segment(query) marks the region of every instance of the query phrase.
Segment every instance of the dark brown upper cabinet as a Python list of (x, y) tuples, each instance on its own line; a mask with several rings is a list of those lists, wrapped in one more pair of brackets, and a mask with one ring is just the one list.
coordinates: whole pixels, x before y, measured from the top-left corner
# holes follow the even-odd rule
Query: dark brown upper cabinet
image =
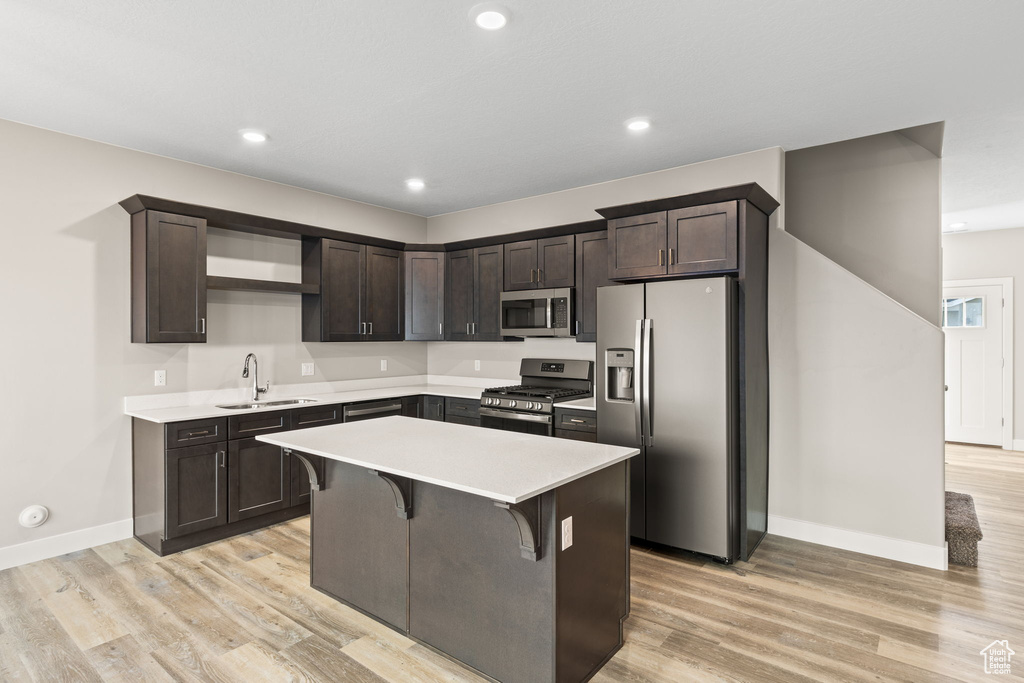
[(677, 209), (667, 212), (668, 235), (668, 274), (688, 274), (729, 270), (734, 270), (738, 267), (737, 204), (733, 201)]
[(575, 288), (576, 304), (575, 308), (576, 316), (574, 331), (577, 342), (596, 342), (597, 316), (597, 287), (616, 283), (608, 278), (608, 231), (598, 231), (576, 235), (576, 277)]
[(655, 213), (614, 219), (608, 221), (608, 264), (609, 277), (613, 279), (640, 278), (666, 274), (667, 238), (667, 216), (665, 211)]
[(634, 216), (615, 218), (608, 221), (609, 277), (614, 280), (677, 275), (685, 275), (734, 270), (738, 268), (738, 238), (737, 205), (735, 201), (727, 201)]
[(405, 339), (412, 341), (436, 341), (444, 339), (445, 282), (445, 254), (442, 250), (433, 252), (405, 252), (405, 280), (406, 284), (405, 319)]
[(147, 343), (206, 342), (207, 288), (207, 224), (205, 219), (148, 210), (135, 213), (131, 218), (131, 252), (132, 342)]
[(302, 294), (302, 341), (342, 342), (347, 341), (401, 341), (404, 335), (404, 300), (402, 251), (329, 239), (309, 239), (303, 241), (303, 283), (320, 283), (320, 294)]
[(505, 291), (570, 287), (574, 285), (575, 241), (573, 234), (555, 237), (509, 243), (504, 245), (504, 287)]
[(447, 252), (446, 312), (447, 321), (444, 339), (452, 341), (503, 341), (500, 331), (500, 295), (503, 290), (503, 245), (483, 247)]

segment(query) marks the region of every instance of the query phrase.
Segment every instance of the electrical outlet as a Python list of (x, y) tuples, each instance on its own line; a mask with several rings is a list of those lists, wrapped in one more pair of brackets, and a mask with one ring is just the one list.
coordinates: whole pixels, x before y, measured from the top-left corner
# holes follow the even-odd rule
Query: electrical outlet
[(166, 386), (166, 370), (155, 370), (154, 373), (154, 386)]
[(380, 364), (380, 369), (382, 372), (386, 372), (387, 370), (388, 365), (388, 361), (385, 359), (381, 359)]
[(561, 550), (565, 550), (572, 546), (573, 541), (572, 534), (572, 515), (562, 520), (561, 531)]
[(475, 360), (474, 363), (474, 370), (476, 371), (480, 371), (481, 367), (481, 361), (479, 360)]
[(310, 376), (314, 375), (315, 370), (314, 363), (301, 363), (301, 376)]

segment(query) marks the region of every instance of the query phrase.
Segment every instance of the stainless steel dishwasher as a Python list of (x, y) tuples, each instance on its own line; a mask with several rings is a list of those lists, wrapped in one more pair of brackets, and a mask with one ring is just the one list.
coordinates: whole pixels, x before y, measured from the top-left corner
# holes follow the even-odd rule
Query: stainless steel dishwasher
[(346, 405), (343, 410), (343, 421), (345, 423), (395, 415), (403, 415), (403, 403), (401, 399), (397, 399), (362, 403)]

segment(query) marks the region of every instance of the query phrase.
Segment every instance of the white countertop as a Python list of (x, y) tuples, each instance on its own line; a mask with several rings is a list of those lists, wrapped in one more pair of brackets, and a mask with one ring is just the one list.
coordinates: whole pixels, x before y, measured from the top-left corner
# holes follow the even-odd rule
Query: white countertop
[[(316, 394), (303, 394), (281, 398), (301, 398), (314, 399), (317, 404), (326, 405), (418, 395), (432, 395), (479, 400), (482, 390), (477, 387), (437, 384), (430, 383), (395, 386)], [(223, 409), (211, 404), (193, 405), (146, 409), (126, 409), (124, 414), (157, 423), (166, 423), (245, 414), (249, 413), (315, 407), (314, 403), (273, 406), (250, 409)], [(223, 401), (223, 403), (243, 403), (248, 401), (241, 400)], [(276, 400), (272, 398), (263, 401)]]
[(638, 454), (639, 449), (605, 445), (398, 416), (333, 425), (255, 437), (261, 441), (303, 452), (509, 503), (518, 503)]

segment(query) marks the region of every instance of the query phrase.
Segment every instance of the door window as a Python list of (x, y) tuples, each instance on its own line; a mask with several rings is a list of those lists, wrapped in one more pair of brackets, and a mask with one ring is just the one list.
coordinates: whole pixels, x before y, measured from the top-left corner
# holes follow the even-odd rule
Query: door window
[(984, 297), (955, 297), (953, 298), (944, 298), (942, 305), (942, 322), (944, 328), (979, 328), (984, 326)]

